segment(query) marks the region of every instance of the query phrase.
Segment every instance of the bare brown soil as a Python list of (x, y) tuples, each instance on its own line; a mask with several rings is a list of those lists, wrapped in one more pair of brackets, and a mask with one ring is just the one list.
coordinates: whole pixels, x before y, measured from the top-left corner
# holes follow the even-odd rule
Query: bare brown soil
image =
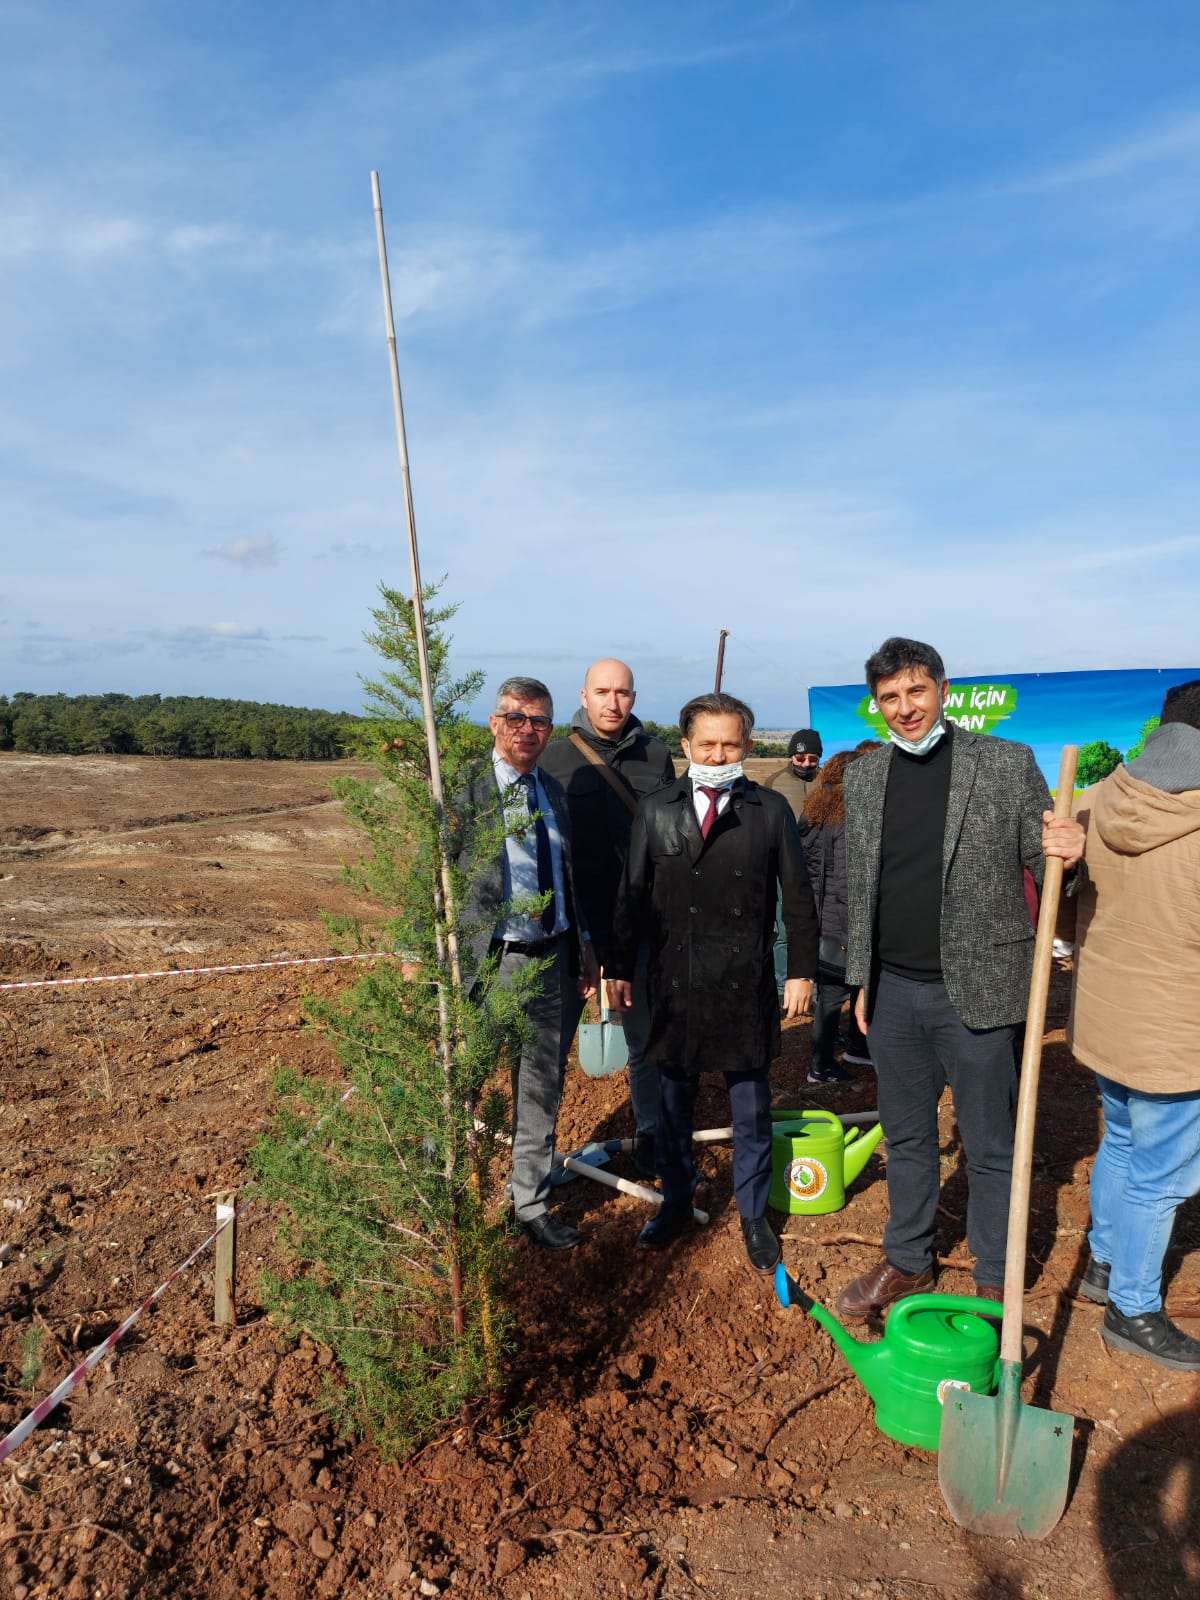
[[(1097, 1128), (1093, 1086), (1062, 1046), (1066, 986), (1060, 973), (1052, 998), (1034, 1184), (1024, 1400), (1077, 1418), (1071, 1500), (1060, 1524), (1042, 1544), (1002, 1543), (963, 1533), (944, 1509), (933, 1455), (897, 1445), (874, 1428), (870, 1401), (818, 1325), (775, 1304), (770, 1283), (747, 1268), (731, 1194), (729, 1147), (707, 1146), (702, 1157), (712, 1221), (662, 1258), (634, 1249), (645, 1207), (581, 1178), (560, 1190), (561, 1214), (585, 1230), (584, 1246), (563, 1259), (514, 1242), (520, 1303), (507, 1418), (450, 1432), (403, 1466), (335, 1437), (315, 1402), (328, 1355), (308, 1341), (287, 1344), (256, 1306), (255, 1267), (275, 1259), (273, 1217), (252, 1205), (239, 1226), (239, 1326), (213, 1328), (211, 1255), (177, 1282), (75, 1394), (0, 1469), (0, 1593), (6, 1596), (365, 1597), (445, 1592), (496, 1597), (886, 1596), (1189, 1596), (1200, 1594), (1198, 1379), (1108, 1353), (1098, 1337), (1100, 1309), (1076, 1297)], [(0, 1431), (8, 1429), (206, 1237), (216, 1195), (246, 1183), (245, 1150), (268, 1119), (271, 1067), (280, 1058), (335, 1079), (338, 1068), (322, 1038), (299, 1027), (302, 989), (334, 994), (355, 976), (342, 966), (0, 993), (0, 1246)], [(357, 845), (325, 789), (330, 770), (307, 765), (2, 756), (0, 767), (0, 981), (271, 959), (330, 950), (318, 912), (352, 906), (336, 872)], [(826, 1303), (875, 1257), (886, 1201), (878, 1154), (837, 1216), (783, 1219), (785, 1258), (793, 1275)], [(565, 1145), (631, 1131), (622, 1079), (590, 1080), (571, 1070), (560, 1128)], [(865, 1110), (875, 1103), (869, 1068), (845, 1089), (807, 1089), (808, 1024), (790, 1025), (774, 1082), (777, 1102)], [(1187, 1208), (1168, 1305), (1182, 1325), (1200, 1332), (1200, 1221)], [(945, 1104), (942, 1251), (965, 1259), (960, 1152)], [(705, 1091), (700, 1122), (725, 1123), (727, 1108), (717, 1087)], [(940, 1286), (969, 1293), (968, 1271), (948, 1267)]]

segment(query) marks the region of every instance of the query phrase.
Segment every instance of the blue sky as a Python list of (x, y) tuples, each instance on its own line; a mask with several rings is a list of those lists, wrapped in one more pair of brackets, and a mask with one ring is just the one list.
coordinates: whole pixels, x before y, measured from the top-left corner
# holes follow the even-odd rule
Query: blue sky
[(806, 685), (855, 682), (867, 653), (892, 631), (931, 639), (957, 674), (1190, 665), (1200, 654), (1200, 25), (1193, 1), (762, 3), (305, 3), (0, 3), (0, 690), (209, 693), (358, 710), (376, 584), (408, 585), (369, 178), (381, 172), (423, 568), (457, 601), (456, 664), (543, 676), (568, 710), (590, 658), (617, 653), (636, 668), (641, 713), (672, 722), (682, 699), (711, 685), (718, 629), (729, 629), (725, 681), (773, 728), (803, 720)]

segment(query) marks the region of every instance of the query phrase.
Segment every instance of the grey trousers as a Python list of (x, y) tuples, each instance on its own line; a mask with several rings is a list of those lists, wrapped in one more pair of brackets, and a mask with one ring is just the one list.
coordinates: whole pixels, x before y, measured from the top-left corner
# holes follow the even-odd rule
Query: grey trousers
[[(523, 1223), (546, 1212), (555, 1143), (555, 1128), (564, 1082), (563, 1062), (578, 1018), (579, 1000), (576, 984), (570, 970), (568, 938), (560, 937), (542, 977), (541, 992), (529, 1001), (524, 1011), (530, 1030), (512, 1070), (512, 1195), (515, 1217)], [(506, 987), (531, 958), (507, 951), (501, 955), (496, 981)]]
[(967, 1238), (975, 1260), (976, 1283), (1003, 1285), (1013, 1147), (1016, 1074), (1012, 1048), (1013, 1027), (971, 1030), (957, 1017), (942, 982), (919, 983), (882, 971), (869, 1020), (868, 1042), (878, 1083), (878, 1109), (886, 1140), (889, 1217), (883, 1236), (884, 1255), (906, 1275), (927, 1270), (933, 1262), (936, 1211), (941, 1187), (937, 1118), (940, 1095), (949, 1083), (968, 1174)]

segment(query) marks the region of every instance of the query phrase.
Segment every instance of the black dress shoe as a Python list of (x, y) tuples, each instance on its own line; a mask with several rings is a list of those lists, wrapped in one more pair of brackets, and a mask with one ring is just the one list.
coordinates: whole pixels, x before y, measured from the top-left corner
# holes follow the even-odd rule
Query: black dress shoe
[(637, 1238), (637, 1245), (644, 1249), (660, 1250), (668, 1247), (690, 1227), (692, 1220), (691, 1205), (670, 1205), (663, 1203), (655, 1214), (642, 1228)]
[(782, 1252), (779, 1241), (765, 1217), (751, 1219), (741, 1218), (741, 1226), (749, 1260), (754, 1270), (765, 1273), (772, 1272), (781, 1259)]
[(1200, 1371), (1200, 1342), (1185, 1334), (1169, 1320), (1164, 1310), (1129, 1316), (1120, 1313), (1110, 1300), (1107, 1306), (1101, 1328), (1102, 1341), (1110, 1348), (1145, 1357), (1160, 1365), (1185, 1371)]
[(1108, 1288), (1111, 1269), (1110, 1264), (1100, 1262), (1091, 1256), (1079, 1284), (1079, 1294), (1096, 1304), (1108, 1304)]
[(581, 1235), (579, 1231), (557, 1220), (550, 1213), (543, 1213), (521, 1223), (521, 1231), (543, 1249), (552, 1252), (568, 1251), (580, 1243)]

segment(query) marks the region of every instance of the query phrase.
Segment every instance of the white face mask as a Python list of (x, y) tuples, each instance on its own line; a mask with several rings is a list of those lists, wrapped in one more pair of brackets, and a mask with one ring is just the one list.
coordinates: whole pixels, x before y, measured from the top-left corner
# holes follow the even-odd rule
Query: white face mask
[(716, 789), (726, 788), (743, 775), (743, 763), (740, 761), (720, 766), (704, 766), (693, 763), (689, 766), (688, 773), (694, 784)]
[(945, 732), (945, 724), (940, 719), (922, 738), (914, 742), (904, 738), (892, 730), (890, 734), (891, 742), (910, 755), (919, 756), (934, 748)]

